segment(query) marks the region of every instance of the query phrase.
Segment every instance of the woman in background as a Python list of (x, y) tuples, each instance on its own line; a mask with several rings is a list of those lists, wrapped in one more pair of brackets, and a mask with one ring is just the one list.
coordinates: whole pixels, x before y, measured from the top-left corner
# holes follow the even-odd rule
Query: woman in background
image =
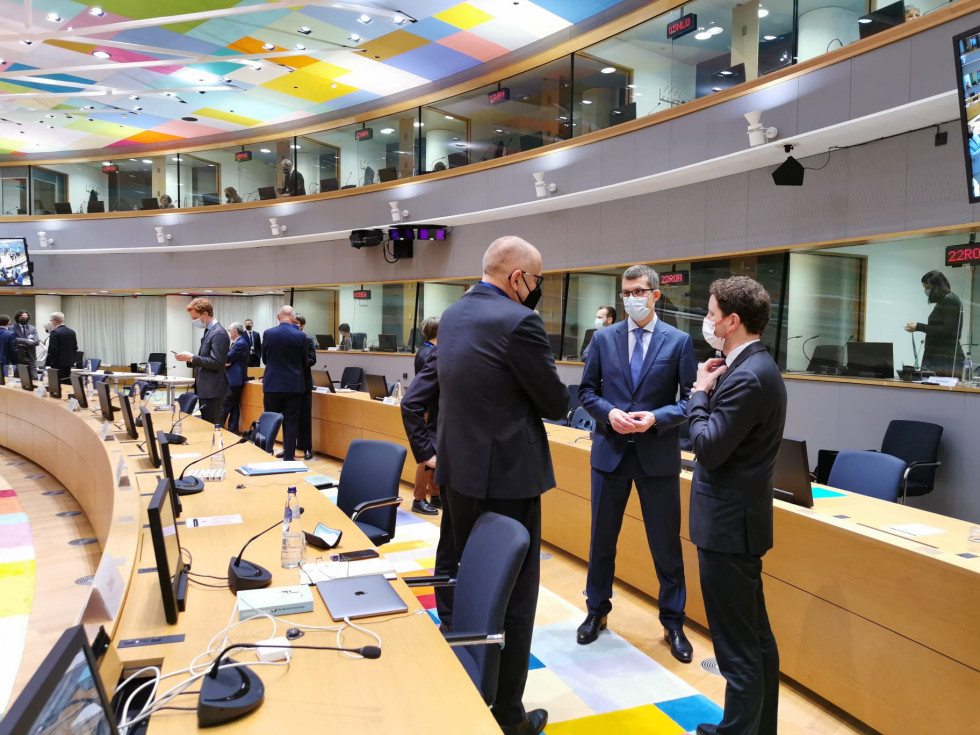
[(241, 197), (237, 192), (235, 188), (230, 186), (225, 188), (224, 193), (226, 197), (226, 204), (241, 203), (243, 201)]
[(921, 282), (929, 303), (935, 305), (926, 323), (910, 322), (904, 328), (910, 333), (921, 332), (925, 334), (922, 362), (922, 369), (934, 371), (938, 376), (959, 377), (964, 357), (960, 342), (960, 336), (963, 320), (962, 305), (960, 300), (952, 291), (946, 276), (939, 271), (931, 270), (922, 277)]

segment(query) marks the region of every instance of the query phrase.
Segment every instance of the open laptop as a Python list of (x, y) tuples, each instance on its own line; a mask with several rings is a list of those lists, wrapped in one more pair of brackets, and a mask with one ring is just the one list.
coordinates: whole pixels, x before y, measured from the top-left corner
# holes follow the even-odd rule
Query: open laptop
[(848, 342), (847, 347), (847, 359), (846, 374), (851, 376), (890, 379), (895, 378), (893, 351), (893, 342)]
[(385, 577), (379, 574), (336, 579), (317, 583), (317, 588), (333, 620), (337, 621), (397, 613), (407, 612), (407, 605)]
[(336, 346), (336, 342), (332, 334), (316, 334), (315, 338), (317, 342), (318, 349), (325, 350)]
[(155, 197), (151, 197), (147, 198), (141, 198), (141, 210), (156, 210), (160, 208), (158, 199)]
[(72, 206), (70, 202), (55, 202), (54, 206), (56, 214), (73, 214)]
[(382, 352), (397, 352), (397, 339), (395, 334), (379, 333), (378, 338), (378, 349)]
[(784, 437), (781, 442), (777, 456), (773, 476), (774, 498), (808, 508), (813, 507), (813, 499), (806, 444), (805, 440), (800, 440)]
[(313, 370), (312, 373), (313, 380), (316, 387), (323, 387), (328, 388), (331, 393), (336, 393), (336, 390), (331, 379), (329, 372), (325, 370)]
[(813, 352), (808, 364), (806, 371), (816, 373), (826, 373), (834, 371), (840, 366), (840, 357), (842, 348), (838, 345), (822, 344), (814, 347)]
[(260, 200), (269, 200), (277, 198), (276, 188), (273, 186), (268, 186), (264, 187), (258, 187), (258, 193)]
[(364, 375), (367, 391), (372, 399), (377, 400), (382, 400), (388, 396), (387, 382), (385, 376), (366, 374)]

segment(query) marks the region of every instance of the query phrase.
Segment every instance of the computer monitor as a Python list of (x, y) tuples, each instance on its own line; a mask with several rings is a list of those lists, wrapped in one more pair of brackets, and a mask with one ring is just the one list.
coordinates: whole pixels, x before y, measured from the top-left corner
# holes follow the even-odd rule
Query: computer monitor
[(617, 108), (613, 108), (609, 113), (609, 122), (610, 126), (636, 119), (636, 103), (632, 102)]
[(137, 440), (139, 435), (135, 422), (131, 403), (129, 397), (124, 395), (120, 397), (120, 407), (127, 433), (130, 439)]
[(46, 370), (46, 381), (49, 394), (54, 398), (60, 399), (62, 396), (61, 385), (59, 377), (59, 373), (57, 368), (48, 367)]
[(56, 214), (73, 214), (71, 203), (69, 202), (55, 202), (54, 206)]
[(85, 382), (88, 378), (85, 376), (73, 374), (70, 379), (75, 398), (81, 408), (88, 408), (87, 395), (86, 393)]
[(316, 334), (315, 338), (319, 349), (325, 350), (336, 346), (335, 338), (329, 334)]
[(382, 352), (397, 352), (397, 339), (395, 334), (380, 333), (378, 336), (378, 349)]
[(852, 376), (891, 379), (895, 377), (893, 353), (893, 343), (875, 342), (849, 342), (847, 346), (847, 374)]
[(365, 383), (367, 391), (372, 399), (381, 400), (388, 396), (387, 380), (384, 376), (365, 374)]
[(21, 386), (24, 390), (33, 391), (35, 387), (30, 372), (29, 366), (25, 364), (18, 364), (18, 375), (21, 382)]
[(104, 201), (100, 200), (90, 201), (87, 206), (87, 213), (101, 213), (105, 212), (105, 205)]
[(339, 189), (339, 183), (337, 178), (326, 178), (320, 180), (320, 192), (335, 191)]
[(351, 348), (355, 350), (363, 350), (366, 343), (367, 333), (355, 332), (351, 334)]
[(809, 508), (813, 506), (813, 500), (808, 458), (805, 440), (800, 440), (784, 437), (781, 441), (775, 464), (773, 475), (774, 498)]
[(393, 167), (386, 167), (378, 170), (378, 177), (380, 182), (387, 182), (397, 180), (398, 176), (397, 168)]
[(336, 393), (333, 382), (328, 371), (324, 370), (313, 370), (311, 373), (316, 387), (323, 387), (328, 388), (330, 393)]
[(594, 328), (587, 329), (584, 336), (581, 350), (580, 355), (584, 354), (590, 343), (596, 331), (595, 327)]
[(147, 453), (154, 468), (159, 468), (161, 465), (160, 453), (157, 446), (156, 435), (153, 428), (152, 411), (145, 407), (140, 407), (140, 414)]
[(169, 625), (177, 622), (178, 612), (183, 610), (187, 587), (187, 572), (182, 559), (176, 519), (177, 515), (171, 491), (171, 479), (161, 478), (148, 506), (148, 519), (161, 593), (165, 619)]
[(836, 370), (840, 365), (840, 357), (842, 348), (837, 345), (828, 345), (824, 344), (815, 346), (806, 370), (808, 372), (821, 373), (825, 373)]
[(141, 198), (141, 210), (155, 210), (160, 208), (158, 199), (155, 197), (148, 198)]
[(83, 627), (79, 624), (64, 631), (15, 701), (6, 712), (0, 724), (0, 733), (91, 733), (95, 735), (116, 735), (118, 731), (108, 698), (98, 671), (98, 664)]
[(859, 37), (863, 39), (876, 34), (905, 22), (906, 18), (904, 2), (899, 1), (883, 7), (858, 18)]
[(212, 192), (201, 195), (202, 204), (205, 206), (212, 206), (220, 204), (220, 198), (217, 193)]
[(258, 193), (260, 200), (269, 200), (277, 198), (276, 188), (273, 186), (268, 186), (264, 187), (258, 187)]
[(114, 418), (113, 406), (111, 400), (111, 394), (108, 379), (97, 382), (96, 386), (102, 417), (107, 421), (112, 422)]

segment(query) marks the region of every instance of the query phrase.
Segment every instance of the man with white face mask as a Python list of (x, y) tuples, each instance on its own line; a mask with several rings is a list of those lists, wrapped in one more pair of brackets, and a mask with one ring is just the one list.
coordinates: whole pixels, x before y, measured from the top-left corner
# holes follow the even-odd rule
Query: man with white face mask
[(680, 506), (679, 483), (680, 457), (678, 425), (685, 420), (689, 393), (696, 375), (696, 361), (691, 336), (658, 320), (653, 307), (660, 297), (658, 273), (646, 265), (628, 267), (621, 280), (626, 320), (594, 333), (579, 390), (580, 402), (598, 422), (591, 453), (592, 481), (592, 531), (586, 592), (588, 616), (577, 632), (577, 643), (586, 645), (596, 640), (610, 611), (617, 542), (632, 485), (637, 487), (648, 541), (660, 585), (658, 602), (665, 638), (675, 659), (687, 664), (692, 660), (693, 650), (684, 633), (686, 593), (680, 534)]
[(616, 313), (615, 307), (609, 306), (601, 306), (597, 311), (593, 329), (590, 334), (586, 335), (588, 342), (582, 353), (581, 358), (583, 362), (587, 360), (591, 344), (591, 336), (597, 331), (605, 327), (611, 326), (615, 323)]

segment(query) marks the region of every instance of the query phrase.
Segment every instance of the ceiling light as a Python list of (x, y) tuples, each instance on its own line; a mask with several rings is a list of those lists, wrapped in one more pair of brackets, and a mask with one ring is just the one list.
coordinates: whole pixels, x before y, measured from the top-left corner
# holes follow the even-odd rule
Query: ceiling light
[(19, 42), (26, 46), (31, 46), (34, 42), (30, 40), (22, 40)]
[(585, 105), (590, 105), (594, 103), (590, 100), (582, 100), (582, 104)]
[(694, 38), (701, 41), (710, 39), (712, 36), (712, 34), (702, 28), (696, 33), (695, 32)]
[(142, 159), (142, 162), (145, 164), (151, 164), (154, 162), (150, 159)]
[(263, 148), (259, 150), (262, 153), (270, 153), (271, 151), (272, 150), (265, 148)]
[(131, 109), (134, 111), (141, 111), (143, 108), (140, 106), (135, 106)]
[(307, 50), (307, 46), (298, 43), (294, 45), (294, 49), (300, 51)]
[(764, 37), (763, 35), (763, 40), (767, 41), (771, 41), (776, 40), (777, 37), (773, 35), (765, 35)]
[(409, 22), (409, 19), (400, 13), (396, 13), (391, 19), (391, 22), (397, 25), (403, 25)]
[(712, 26), (707, 29), (708, 33), (712, 35), (717, 35), (722, 33), (724, 29), (719, 26)]
[(248, 62), (246, 62), (247, 65), (253, 69), (253, 70), (258, 71), (262, 69), (262, 65), (256, 62), (252, 61)]
[(110, 161), (103, 161), (102, 164), (103, 166), (107, 166), (112, 165)]
[(102, 9), (102, 7), (94, 6), (89, 10), (89, 14), (96, 17), (104, 17), (106, 13)]
[(567, 121), (569, 117), (562, 115), (557, 118), (560, 121)]
[(103, 59), (107, 59), (111, 58), (111, 54), (105, 51), (99, 50), (92, 52), (92, 55), (98, 58)]
[(87, 116), (86, 121), (92, 122), (93, 120), (94, 122), (94, 118), (88, 117)]
[(392, 128), (384, 128), (379, 131), (383, 134), (390, 134), (394, 133), (394, 129)]
[(603, 74), (611, 74), (616, 72), (616, 68), (614, 67), (608, 66), (601, 69), (599, 70)]
[(351, 33), (347, 40), (357, 43), (361, 41), (363, 39), (362, 38), (359, 34), (355, 33)]
[(172, 159), (170, 160), (177, 162), (182, 162), (182, 159), (179, 157), (172, 157)]
[(864, 17), (860, 17), (857, 22), (860, 24), (868, 24), (872, 22), (872, 19), (865, 16)]
[(51, 113), (48, 113), (47, 112), (46, 117), (50, 118), (54, 118), (55, 116), (55, 115)]
[(712, 87), (712, 91), (717, 92), (723, 91), (722, 90), (722, 88), (718, 87)]
[(450, 120), (455, 120), (455, 117), (447, 114), (448, 115), (444, 115), (445, 119)]
[(418, 128), (419, 127), (424, 127), (424, 123), (416, 121), (416, 122), (413, 123), (414, 127)]
[(312, 31), (309, 27), (303, 26), (298, 29), (298, 32), (304, 35), (309, 35), (313, 32)]
[(638, 86), (635, 84), (629, 84), (628, 83), (627, 88), (632, 89), (634, 89)]
[(95, 108), (94, 107), (93, 105), (86, 105), (82, 108), (91, 110)]
[(295, 144), (291, 144), (290, 147), (292, 149), (299, 149), (302, 147), (300, 146)]
[(130, 158), (129, 160), (133, 162), (135, 162), (138, 160), (134, 158)]
[(366, 25), (372, 23), (372, 18), (366, 14), (362, 14), (357, 18), (357, 22)]
[(267, 51), (271, 51), (275, 50), (276, 46), (270, 43), (266, 43), (262, 45), (262, 49)]
[(61, 23), (64, 19), (56, 13), (52, 12), (46, 15), (46, 20), (55, 23)]
[[(505, 133), (505, 130), (503, 129), (496, 129), (495, 132), (499, 134), (501, 134)], [(458, 138), (454, 138), (454, 140), (458, 140)]]
[(769, 15), (769, 11), (763, 7), (760, 2), (758, 13), (758, 17), (761, 18), (767, 17)]
[(135, 101), (140, 99), (139, 95), (130, 95), (129, 98), (130, 99)]

